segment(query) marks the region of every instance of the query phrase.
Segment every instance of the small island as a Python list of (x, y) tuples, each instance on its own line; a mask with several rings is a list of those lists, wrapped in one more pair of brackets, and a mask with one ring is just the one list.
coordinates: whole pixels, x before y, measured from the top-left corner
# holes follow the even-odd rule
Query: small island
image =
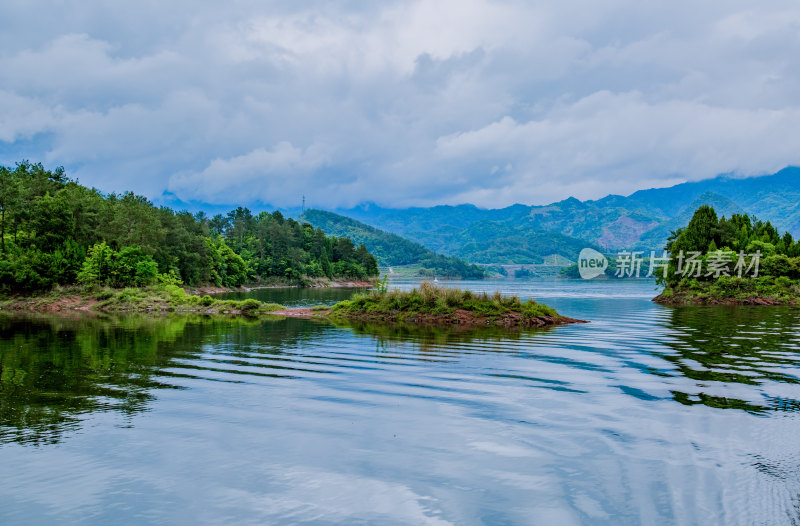
[(716, 211), (710, 205), (698, 208), (687, 226), (672, 233), (665, 248), (671, 256), (660, 270), (655, 271), (657, 281), (666, 288), (653, 301), (665, 305), (800, 305), (800, 241), (795, 241), (788, 231), (781, 236), (772, 223), (752, 219), (747, 215), (733, 214), (729, 219), (717, 217)]
[(375, 290), (356, 294), (352, 299), (339, 302), (329, 309), (321, 308), (308, 310), (273, 312), (282, 315), (296, 315), (350, 321), (427, 326), (492, 327), (517, 328), (543, 327), (585, 322), (560, 315), (552, 308), (532, 300), (522, 301), (516, 296), (504, 296), (497, 292), (491, 295), (452, 288), (438, 287), (428, 282), (421, 283), (419, 287), (410, 291), (386, 290), (385, 283)]

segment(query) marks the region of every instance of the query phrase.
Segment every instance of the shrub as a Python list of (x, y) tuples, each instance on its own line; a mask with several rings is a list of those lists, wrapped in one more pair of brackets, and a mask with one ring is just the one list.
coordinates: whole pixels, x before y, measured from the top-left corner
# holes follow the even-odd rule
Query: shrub
[(383, 279), (379, 278), (376, 279), (376, 288), (378, 293), (384, 294), (388, 292), (389, 287), (388, 278), (388, 274), (384, 274)]
[(136, 246), (125, 247), (118, 252), (109, 247), (105, 242), (93, 245), (89, 250), (77, 278), (78, 282), (86, 285), (99, 284), (110, 285), (114, 287), (137, 286), (144, 286), (155, 282), (157, 278), (157, 264), (150, 255), (144, 253), (140, 247)]
[(253, 311), (259, 309), (262, 305), (261, 301), (251, 298), (240, 301), (238, 307), (241, 311), (246, 312)]
[(201, 302), (201, 297), (194, 295), (188, 295), (187, 294), (186, 299), (191, 305), (199, 305)]
[(214, 298), (208, 295), (205, 295), (200, 298), (200, 304), (207, 307), (213, 305), (215, 302)]
[(114, 294), (113, 293), (112, 291), (106, 289), (99, 292), (95, 295), (95, 298), (100, 301), (105, 300), (112, 298)]
[(129, 287), (124, 289), (119, 292), (117, 297), (118, 301), (123, 302), (132, 302), (141, 299), (141, 297), (139, 289)]
[(746, 289), (748, 285), (748, 281), (747, 278), (742, 278), (735, 276), (726, 276), (722, 275), (716, 280), (715, 285), (722, 293), (726, 295), (741, 291)]
[(774, 255), (776, 250), (774, 245), (770, 243), (759, 240), (753, 240), (748, 243), (746, 248), (746, 252), (751, 253), (760, 252), (762, 258), (766, 258), (770, 257)]
[(764, 274), (776, 277), (781, 276), (789, 276), (792, 272), (792, 264), (790, 260), (786, 255), (778, 254), (779, 255), (774, 255), (764, 258), (761, 267)]
[(157, 278), (158, 282), (163, 285), (176, 285), (178, 286), (183, 285), (183, 281), (181, 280), (179, 275), (171, 268), (168, 273), (158, 273)]
[(170, 298), (176, 301), (180, 301), (184, 300), (186, 296), (186, 292), (183, 288), (176, 285), (164, 285), (164, 290)]
[[(421, 295), (424, 304), (430, 306), (435, 305), (437, 300), (437, 288), (429, 282), (424, 282), (420, 284), (419, 292)], [(412, 293), (416, 291), (414, 290)]]

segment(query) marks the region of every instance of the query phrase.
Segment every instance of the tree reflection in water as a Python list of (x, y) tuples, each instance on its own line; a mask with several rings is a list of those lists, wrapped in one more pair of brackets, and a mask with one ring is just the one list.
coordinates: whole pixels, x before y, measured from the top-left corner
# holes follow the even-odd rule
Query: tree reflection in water
[(796, 399), (764, 394), (760, 400), (746, 400), (715, 393), (739, 384), (753, 386), (776, 382), (786, 384), (800, 384), (799, 350), (800, 346), (800, 311), (788, 307), (716, 306), (712, 307), (679, 307), (672, 310), (670, 321), (670, 339), (667, 344), (672, 352), (657, 353), (663, 358), (673, 364), (681, 376), (695, 381), (696, 390), (691, 392), (673, 391), (674, 400), (687, 405), (703, 404), (711, 407), (740, 409), (755, 413), (773, 410), (784, 411), (798, 411), (800, 402)]
[(256, 342), (263, 352), (273, 352), (309, 337), (315, 330), (310, 323), (276, 323), (270, 320), (249, 320), (245, 318), (213, 318), (194, 316), (97, 318), (89, 316), (62, 317), (58, 316), (30, 315), (26, 316), (0, 316), (0, 443), (15, 442), (36, 445), (57, 443), (67, 432), (77, 430), (86, 414), (101, 411), (115, 411), (130, 417), (146, 409), (158, 390), (181, 388), (170, 382), (170, 377), (191, 376), (191, 372), (175, 372), (176, 358), (190, 359), (202, 353), (204, 344), (230, 343), (232, 348), (244, 351)]

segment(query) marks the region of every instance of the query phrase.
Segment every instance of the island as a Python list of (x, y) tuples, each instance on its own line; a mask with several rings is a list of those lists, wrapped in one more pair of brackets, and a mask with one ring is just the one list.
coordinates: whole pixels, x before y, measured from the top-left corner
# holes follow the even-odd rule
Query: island
[(522, 301), (516, 296), (504, 296), (498, 292), (491, 295), (484, 292), (478, 293), (466, 290), (436, 286), (429, 282), (424, 282), (410, 291), (388, 290), (380, 282), (376, 290), (355, 294), (351, 299), (342, 301), (329, 308), (319, 307), (312, 309), (286, 309), (270, 312), (274, 315), (327, 319), (334, 321), (342, 321), (441, 327), (456, 326), (463, 328), (484, 327), (521, 328), (543, 327), (587, 322), (560, 315), (555, 309), (532, 300)]
[(715, 209), (707, 205), (699, 207), (686, 227), (673, 232), (666, 246), (666, 252), (670, 255), (661, 268), (655, 271), (657, 281), (664, 286), (664, 290), (653, 301), (666, 305), (800, 305), (800, 241), (795, 241), (787, 231), (782, 236), (769, 221), (763, 222), (741, 214), (732, 214), (730, 218), (718, 218)]

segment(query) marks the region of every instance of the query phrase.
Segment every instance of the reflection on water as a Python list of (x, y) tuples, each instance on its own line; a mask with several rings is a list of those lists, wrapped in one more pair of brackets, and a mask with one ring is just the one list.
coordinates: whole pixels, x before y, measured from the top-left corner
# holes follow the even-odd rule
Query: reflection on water
[[(244, 318), (217, 319), (203, 316), (131, 317), (98, 318), (90, 316), (63, 317), (35, 315), (0, 316), (0, 443), (12, 441), (33, 444), (56, 443), (65, 431), (77, 429), (84, 415), (96, 411), (117, 411), (128, 416), (146, 410), (158, 388), (181, 388), (167, 379), (178, 377), (194, 378), (194, 372), (182, 370), (182, 360), (197, 358), (204, 344), (246, 350), (254, 340), (261, 345), (278, 349), (309, 337), (314, 328), (306, 324), (279, 324), (276, 331), (271, 323)], [(210, 364), (202, 370), (214, 370)]]
[(97, 411), (115, 410), (128, 415), (145, 409), (154, 389), (169, 386), (155, 379), (155, 373), (169, 361), (170, 353), (159, 351), (159, 343), (172, 341), (183, 331), (185, 320), (147, 320), (134, 318), (124, 319), (114, 325), (89, 318), (80, 321), (50, 317), (30, 317), (24, 318), (0, 317), (0, 442), (15, 441), (36, 444), (56, 442), (66, 430), (77, 429), (82, 415)]
[[(800, 363), (798, 359), (798, 336), (800, 332), (800, 318), (797, 310), (783, 307), (767, 309), (733, 307), (691, 308), (682, 307), (672, 310), (670, 319), (671, 351), (658, 354), (676, 366), (680, 376), (696, 381), (696, 388), (689, 392), (674, 392), (675, 400), (685, 404), (702, 404), (720, 408), (737, 408), (757, 413), (769, 410), (794, 411), (798, 409), (797, 401), (784, 396), (796, 397), (800, 396), (796, 385), (800, 376)], [(753, 389), (742, 388), (740, 384), (757, 387)], [(745, 399), (731, 397), (739, 392)]]
[[(787, 308), (713, 307), (671, 309), (652, 304), (651, 284), (532, 282), (514, 285), (521, 296), (542, 298), (565, 314), (593, 321), (589, 324), (510, 332), (497, 329), (461, 332), (364, 325), (340, 326), (305, 320), (252, 320), (191, 317), (98, 319), (94, 318), (0, 317), (0, 462), (11, 476), (0, 488), (0, 523), (197, 523), (254, 522), (496, 524), (790, 524), (799, 522), (800, 450), (799, 400), (800, 310)], [(294, 305), (334, 301), (330, 291), (259, 291), (260, 299)], [(472, 288), (493, 290), (508, 283), (469, 283)]]

